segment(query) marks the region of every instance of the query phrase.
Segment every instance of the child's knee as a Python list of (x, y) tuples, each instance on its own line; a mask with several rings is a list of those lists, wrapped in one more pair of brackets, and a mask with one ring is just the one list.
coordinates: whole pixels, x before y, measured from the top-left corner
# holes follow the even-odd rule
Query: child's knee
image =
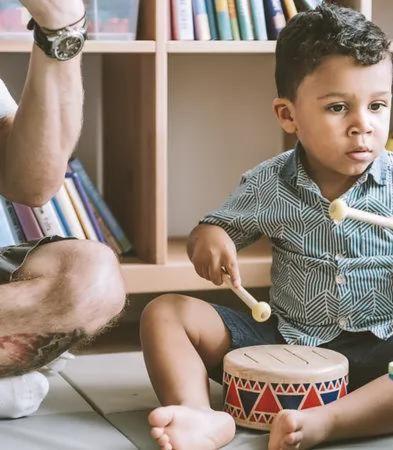
[(147, 304), (142, 313), (141, 320), (141, 324), (152, 321), (156, 322), (165, 317), (166, 319), (170, 316), (176, 316), (177, 314), (179, 304), (185, 299), (182, 295), (169, 293), (161, 295), (155, 298)]
[(38, 372), (31, 372), (24, 375), (4, 378), (0, 379), (0, 419), (15, 419), (33, 414), (39, 407), (49, 391), (49, 384), (47, 378), (42, 374)]

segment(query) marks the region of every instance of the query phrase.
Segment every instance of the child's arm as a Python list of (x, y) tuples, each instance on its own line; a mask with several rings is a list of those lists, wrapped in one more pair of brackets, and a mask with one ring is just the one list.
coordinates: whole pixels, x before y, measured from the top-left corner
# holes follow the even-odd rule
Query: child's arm
[(231, 277), (233, 284), (235, 288), (240, 288), (241, 282), (237, 259), (237, 251), (234, 243), (224, 229), (219, 226), (206, 224), (200, 224), (193, 229), (188, 239), (187, 252), (190, 259), (194, 266), (196, 271), (201, 277), (213, 282), (215, 284), (220, 286), (223, 282), (223, 274), (222, 267), (224, 267)]

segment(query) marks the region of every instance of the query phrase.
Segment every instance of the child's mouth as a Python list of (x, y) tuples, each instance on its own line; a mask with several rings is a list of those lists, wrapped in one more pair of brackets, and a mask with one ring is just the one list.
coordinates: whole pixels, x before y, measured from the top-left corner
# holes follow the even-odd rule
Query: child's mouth
[(353, 160), (358, 161), (366, 161), (370, 159), (372, 154), (372, 150), (371, 150), (367, 147), (359, 147), (348, 153), (347, 152), (347, 156)]

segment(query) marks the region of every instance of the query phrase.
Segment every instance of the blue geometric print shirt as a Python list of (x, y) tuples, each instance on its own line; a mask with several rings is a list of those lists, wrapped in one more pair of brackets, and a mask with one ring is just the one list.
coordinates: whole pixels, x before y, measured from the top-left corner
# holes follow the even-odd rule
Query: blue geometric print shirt
[[(278, 329), (288, 343), (304, 345), (319, 345), (335, 338), (344, 330), (353, 332), (370, 331), (383, 340), (393, 335), (393, 230), (347, 219), (337, 225), (330, 219), (328, 212), (330, 202), (322, 196), (319, 187), (310, 179), (301, 162), (302, 147), (299, 143), (295, 150), (288, 151), (260, 164), (243, 175), (239, 186), (219, 209), (205, 216), (200, 222), (222, 226), (233, 240), (237, 249), (247, 246), (264, 235), (269, 237), (273, 245), (272, 284), (270, 291), (270, 301), (273, 313), (278, 317)], [(350, 207), (387, 216), (393, 216), (393, 155), (385, 150), (348, 191), (342, 197)]]

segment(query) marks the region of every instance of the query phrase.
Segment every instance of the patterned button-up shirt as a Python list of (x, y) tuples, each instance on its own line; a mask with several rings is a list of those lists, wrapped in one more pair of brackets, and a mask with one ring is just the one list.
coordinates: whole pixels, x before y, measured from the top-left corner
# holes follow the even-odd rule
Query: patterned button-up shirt
[[(301, 162), (302, 147), (298, 144), (295, 150), (288, 151), (260, 164), (243, 175), (239, 186), (220, 208), (204, 217), (200, 222), (218, 225), (225, 229), (238, 249), (250, 244), (264, 235), (269, 237), (273, 245), (272, 284), (269, 297), (273, 312), (278, 318), (279, 330), (288, 343), (307, 345), (319, 345), (335, 338), (344, 330), (356, 332), (368, 330), (384, 340), (393, 335), (393, 230), (348, 219), (336, 225), (330, 218), (328, 212), (330, 202), (322, 196), (319, 187), (310, 179)], [(384, 151), (358, 180), (342, 197), (350, 207), (387, 216), (393, 216), (393, 154)]]

